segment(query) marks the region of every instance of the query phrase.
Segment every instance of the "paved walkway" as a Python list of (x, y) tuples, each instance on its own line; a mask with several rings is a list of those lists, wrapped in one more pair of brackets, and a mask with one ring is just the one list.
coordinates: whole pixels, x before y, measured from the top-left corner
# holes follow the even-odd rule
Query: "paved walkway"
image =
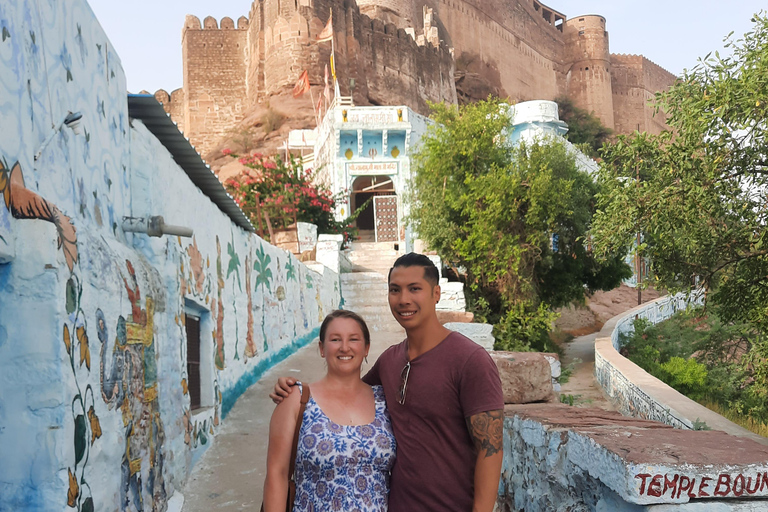
[[(181, 492), (185, 496), (182, 512), (235, 511), (258, 511), (261, 504), (266, 465), (269, 423), (274, 406), (268, 395), (279, 376), (296, 376), (313, 383), (324, 375), (325, 368), (316, 343), (311, 343), (266, 373), (263, 378), (248, 389), (238, 400), (228, 415), (212, 444), (195, 466), (185, 487)], [(372, 364), (387, 347), (401, 341), (405, 337), (401, 334), (375, 331), (372, 335), (372, 344), (368, 359)], [(370, 366), (364, 365), (363, 372)]]

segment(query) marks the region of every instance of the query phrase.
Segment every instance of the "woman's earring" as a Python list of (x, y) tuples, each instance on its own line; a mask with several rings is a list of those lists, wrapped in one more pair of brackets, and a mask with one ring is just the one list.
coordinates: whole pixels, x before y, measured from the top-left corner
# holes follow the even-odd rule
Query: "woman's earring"
[(367, 356), (368, 355), (364, 356), (364, 360), (367, 365), (368, 363)]

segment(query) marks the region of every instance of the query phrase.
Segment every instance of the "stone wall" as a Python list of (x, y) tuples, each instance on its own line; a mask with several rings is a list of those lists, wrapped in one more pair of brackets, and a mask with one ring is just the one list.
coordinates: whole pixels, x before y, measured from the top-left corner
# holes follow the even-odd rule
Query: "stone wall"
[(263, 1), (252, 2), (248, 18), (240, 17), (236, 29), (230, 18), (223, 18), (220, 29), (215, 19), (207, 17), (201, 27), (198, 17), (188, 16), (183, 33), (184, 94), (172, 99), (168, 110), (205, 155), (224, 131), (243, 117), (244, 111), (268, 100), (271, 95), (288, 92), (304, 69), (308, 71), (311, 85), (321, 86), (332, 45), (313, 42), (333, 11), (337, 76), (342, 95), (353, 96), (357, 105), (407, 105), (422, 113), (428, 113), (427, 101), (457, 102), (457, 86), (463, 99), (482, 99), (492, 92), (515, 102), (569, 95), (577, 105), (597, 114), (605, 125), (622, 133), (640, 128), (655, 132), (663, 128), (663, 117), (653, 118), (645, 101), (671, 84), (675, 77), (644, 58), (628, 59), (610, 54), (605, 18), (597, 15), (578, 16), (564, 22), (565, 16), (534, 0), (360, 0), (353, 2), (339, 0)]
[[(6, 72), (0, 86), (3, 121), (14, 128), (0, 133), (0, 379), (0, 510), (137, 510), (151, 502), (160, 511), (184, 483), (193, 463), (214, 440), (237, 397), (270, 367), (316, 337), (320, 319), (339, 304), (338, 274), (319, 267), (317, 272), (238, 226), (198, 187), (139, 118), (129, 119), (124, 75), (115, 52), (85, 0), (54, 3), (30, 0), (2, 6), (0, 64)], [(125, 217), (155, 216), (195, 230), (192, 238), (125, 233), (121, 227)], [(194, 357), (199, 350), (201, 408), (191, 410), (191, 392), (198, 389), (188, 365)], [(82, 114), (79, 134), (62, 123), (68, 111)], [(199, 343), (189, 343), (194, 334), (192, 318), (199, 318)]]
[(182, 52), (184, 93), (182, 99), (184, 117), (182, 122), (185, 132), (202, 154), (211, 149), (215, 143), (242, 119), (247, 103), (246, 75), (247, 67), (247, 19), (241, 16), (236, 28), (232, 18), (222, 18), (220, 26), (214, 18), (206, 16), (201, 27), (198, 17), (187, 15), (182, 35)]
[(665, 118), (662, 111), (654, 117), (653, 112), (648, 103), (653, 100), (656, 92), (666, 89), (674, 82), (675, 76), (644, 57), (639, 55), (611, 54), (612, 71), (612, 91), (615, 113), (615, 130), (619, 133), (630, 133), (637, 130), (657, 134), (661, 132), (666, 126), (664, 122)]
[(514, 102), (538, 99), (553, 99), (563, 92), (564, 83), (561, 62), (564, 45), (561, 31), (542, 18), (541, 13), (536, 11), (532, 0), (439, 0), (434, 2), (438, 19), (445, 30), (440, 37), (450, 46), (454, 48), (458, 69), (476, 72), (492, 85), (498, 87), (502, 97), (507, 96)]
[(565, 50), (564, 60), (566, 68), (566, 94), (580, 107), (595, 113), (606, 127), (613, 130), (615, 112), (611, 89), (611, 57), (609, 51), (609, 41), (605, 18), (595, 15), (586, 15), (570, 19), (564, 24)]

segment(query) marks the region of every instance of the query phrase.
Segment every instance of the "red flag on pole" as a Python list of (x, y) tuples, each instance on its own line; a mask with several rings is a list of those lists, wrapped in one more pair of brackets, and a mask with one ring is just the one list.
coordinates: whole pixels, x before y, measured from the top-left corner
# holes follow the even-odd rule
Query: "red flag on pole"
[(324, 28), (316, 38), (316, 42), (323, 42), (332, 41), (334, 34), (333, 30), (332, 15), (332, 11), (328, 21)]
[(308, 77), (308, 71), (304, 70), (300, 76), (293, 89), (293, 97), (297, 98), (310, 90), (310, 85)]

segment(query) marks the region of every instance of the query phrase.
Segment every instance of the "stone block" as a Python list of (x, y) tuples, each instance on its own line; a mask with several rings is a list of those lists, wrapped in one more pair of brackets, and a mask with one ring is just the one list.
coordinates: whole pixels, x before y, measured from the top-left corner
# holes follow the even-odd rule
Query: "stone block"
[(489, 351), (493, 350), (494, 340), (492, 333), (493, 326), (489, 324), (471, 323), (463, 323), (450, 322), (443, 324), (446, 328), (460, 333), (482, 346)]
[(454, 323), (471, 323), (474, 318), (474, 314), (470, 312), (437, 310), (436, 312), (438, 319), (441, 324)]
[(318, 227), (314, 224), (302, 222), (297, 222), (299, 252), (303, 253), (314, 249), (318, 242)]
[(552, 372), (549, 361), (540, 353), (510, 352), (491, 352), (491, 356), (496, 364), (500, 375), (505, 404), (523, 404), (537, 402), (551, 401), (555, 399), (552, 382)]
[(435, 309), (447, 311), (465, 311), (466, 307), (466, 302), (463, 289), (465, 288), (462, 282), (452, 282), (444, 281), (440, 283), (441, 291), (441, 298)]

